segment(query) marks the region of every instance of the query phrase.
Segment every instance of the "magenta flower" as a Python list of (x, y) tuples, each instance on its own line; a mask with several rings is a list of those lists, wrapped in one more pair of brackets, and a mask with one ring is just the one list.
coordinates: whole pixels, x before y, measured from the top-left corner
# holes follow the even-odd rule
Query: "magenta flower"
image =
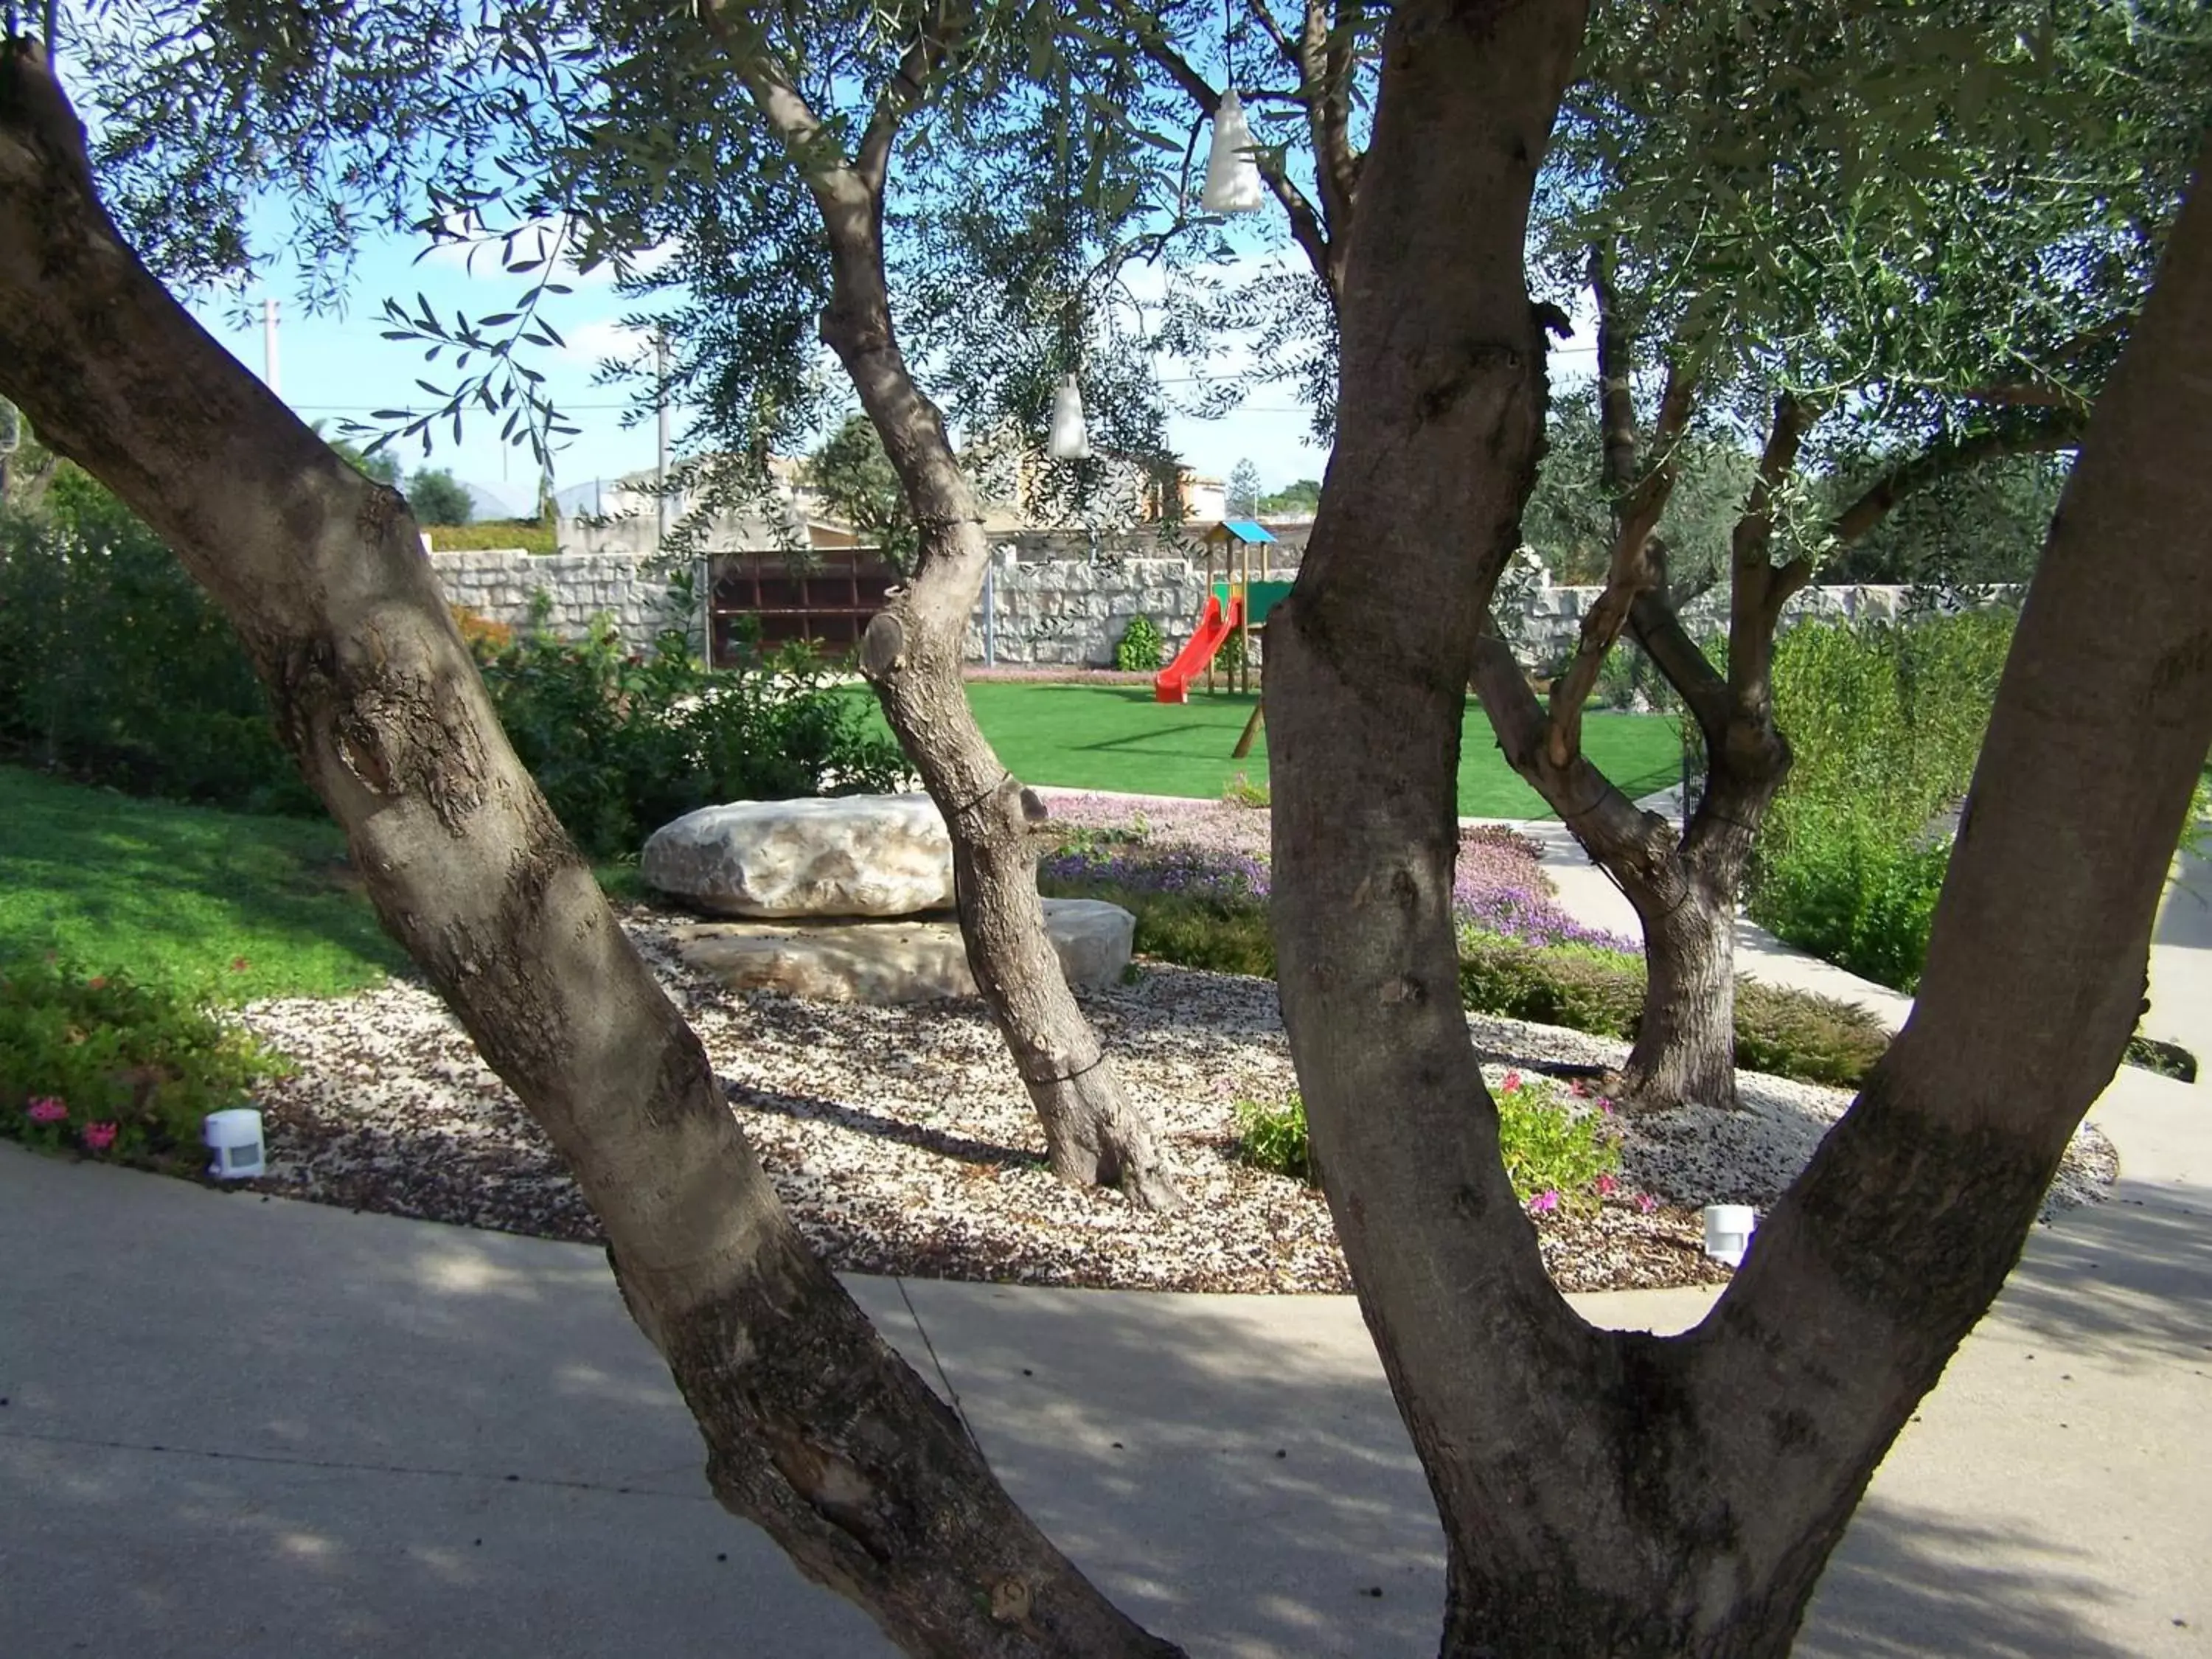
[(1528, 1200), (1528, 1208), (1531, 1213), (1547, 1213), (1558, 1210), (1561, 1201), (1559, 1194), (1554, 1189), (1546, 1189)]
[(1648, 1215), (1655, 1212), (1659, 1206), (1659, 1200), (1652, 1194), (1647, 1192), (1638, 1194), (1637, 1204), (1641, 1212)]
[(1577, 1097), (1584, 1097), (1588, 1096), (1589, 1091), (1586, 1085), (1580, 1079), (1570, 1081), (1569, 1092)]
[(90, 1123), (82, 1132), (82, 1139), (88, 1147), (96, 1152), (105, 1151), (112, 1146), (117, 1137), (118, 1127), (114, 1121)]
[(1522, 1085), (1522, 1079), (1517, 1070), (1510, 1070), (1504, 1074), (1502, 1083), (1503, 1091), (1509, 1093), (1517, 1091)]
[(1607, 1173), (1601, 1173), (1595, 1179), (1595, 1189), (1601, 1197), (1611, 1197), (1618, 1191), (1620, 1184), (1615, 1177)]
[(1615, 1113), (1616, 1109), (1613, 1101), (1608, 1097), (1601, 1097), (1597, 1103), (1599, 1111), (1603, 1115), (1611, 1115)]
[(33, 1121), (40, 1124), (52, 1124), (67, 1121), (68, 1112), (64, 1103), (57, 1097), (45, 1097), (32, 1099), (26, 1109), (27, 1114)]

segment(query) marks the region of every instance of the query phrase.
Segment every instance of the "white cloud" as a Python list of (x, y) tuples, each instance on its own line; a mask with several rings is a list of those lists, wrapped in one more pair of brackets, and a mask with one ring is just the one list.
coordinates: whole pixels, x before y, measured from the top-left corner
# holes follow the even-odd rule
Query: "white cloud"
[(617, 318), (604, 318), (562, 328), (566, 356), (592, 365), (606, 360), (633, 362), (649, 348), (650, 335)]

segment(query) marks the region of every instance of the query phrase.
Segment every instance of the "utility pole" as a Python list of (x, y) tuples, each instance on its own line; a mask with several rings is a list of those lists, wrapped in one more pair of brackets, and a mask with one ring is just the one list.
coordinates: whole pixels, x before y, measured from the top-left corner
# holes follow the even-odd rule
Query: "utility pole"
[(659, 541), (665, 544), (669, 532), (667, 482), (669, 441), (668, 378), (668, 342), (665, 329), (656, 329), (653, 338), (657, 374), (656, 402), (658, 432), (658, 457), (656, 477), (658, 504), (658, 530)]
[(278, 301), (273, 298), (264, 298), (263, 310), (264, 351), (264, 381), (272, 392), (281, 397), (278, 340)]

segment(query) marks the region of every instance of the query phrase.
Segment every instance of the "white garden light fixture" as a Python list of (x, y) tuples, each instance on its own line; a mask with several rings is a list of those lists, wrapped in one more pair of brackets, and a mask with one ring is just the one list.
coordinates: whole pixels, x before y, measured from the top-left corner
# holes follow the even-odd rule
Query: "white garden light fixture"
[(1214, 112), (1201, 206), (1209, 212), (1231, 215), (1256, 212), (1263, 204), (1263, 182), (1255, 154), (1255, 141), (1234, 87), (1225, 91)]
[(1753, 1206), (1739, 1205), (1711, 1205), (1703, 1209), (1704, 1247), (1705, 1255), (1732, 1267), (1740, 1267), (1756, 1227), (1756, 1211)]
[(212, 1113), (204, 1119), (204, 1140), (213, 1154), (208, 1174), (219, 1180), (255, 1179), (266, 1172), (261, 1113), (252, 1109), (232, 1109)]
[(1081, 460), (1089, 459), (1091, 453), (1077, 377), (1071, 372), (1054, 392), (1048, 437), (1048, 452), (1054, 459)]

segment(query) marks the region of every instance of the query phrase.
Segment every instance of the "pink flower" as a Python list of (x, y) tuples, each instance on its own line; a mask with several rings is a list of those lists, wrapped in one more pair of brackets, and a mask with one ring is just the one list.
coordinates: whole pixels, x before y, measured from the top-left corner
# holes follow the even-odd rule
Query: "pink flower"
[(1586, 1085), (1580, 1079), (1571, 1080), (1569, 1086), (1570, 1093), (1577, 1097), (1584, 1097), (1588, 1096), (1589, 1091)]
[(82, 1139), (88, 1147), (94, 1151), (105, 1151), (111, 1147), (117, 1137), (118, 1126), (113, 1121), (88, 1124), (82, 1132)]
[(1603, 1115), (1611, 1115), (1614, 1114), (1616, 1109), (1613, 1102), (1608, 1097), (1601, 1097), (1597, 1103), (1599, 1111)]
[(1642, 1193), (1638, 1195), (1637, 1205), (1641, 1212), (1648, 1215), (1655, 1212), (1659, 1206), (1659, 1200), (1650, 1193)]
[(1518, 1091), (1522, 1085), (1522, 1079), (1517, 1070), (1506, 1072), (1502, 1082), (1503, 1091), (1510, 1093)]
[(1612, 1197), (1619, 1190), (1619, 1182), (1611, 1174), (1601, 1173), (1595, 1179), (1595, 1189), (1601, 1197)]
[(67, 1121), (68, 1112), (64, 1103), (57, 1097), (46, 1097), (32, 1099), (26, 1109), (27, 1114), (34, 1123), (52, 1124)]
[(1529, 1199), (1528, 1206), (1531, 1213), (1547, 1213), (1557, 1210), (1560, 1204), (1560, 1194), (1554, 1189), (1547, 1189)]

